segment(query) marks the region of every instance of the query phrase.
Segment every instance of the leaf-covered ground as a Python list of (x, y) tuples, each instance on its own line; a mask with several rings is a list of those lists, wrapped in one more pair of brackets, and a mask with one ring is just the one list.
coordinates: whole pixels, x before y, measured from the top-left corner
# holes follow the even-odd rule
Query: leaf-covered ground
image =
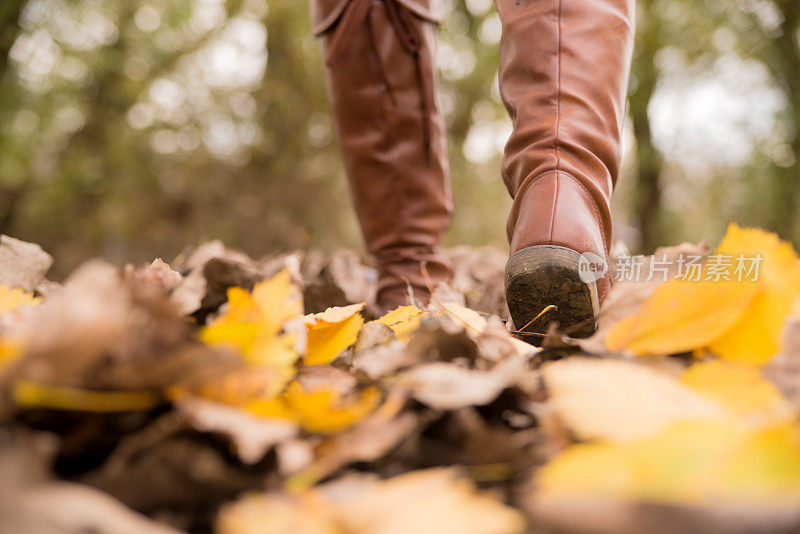
[[(534, 335), (511, 332), (502, 294), (504, 255), (495, 249), (451, 249), (457, 272), (451, 285), (437, 288), (429, 307), (407, 306), (380, 316), (369, 300), (376, 273), (349, 251), (328, 255), (298, 252), (257, 261), (212, 242), (172, 261), (120, 269), (98, 260), (83, 265), (60, 285), (45, 278), (53, 259), (37, 246), (2, 236), (0, 251), (0, 533), (155, 533), (284, 534), (751, 533), (798, 533), (800, 529), (800, 333), (795, 301), (800, 291), (800, 267), (793, 248), (763, 231), (732, 227), (713, 255), (704, 244), (665, 248), (642, 260), (643, 272), (657, 264), (666, 277), (631, 277), (617, 281), (604, 305), (597, 334), (588, 340), (570, 339), (555, 326)], [(720, 267), (717, 256), (760, 255), (760, 276), (739, 282), (732, 265)], [(687, 280), (680, 263), (687, 256), (700, 257), (698, 280)], [(542, 349), (525, 343), (535, 337)]]

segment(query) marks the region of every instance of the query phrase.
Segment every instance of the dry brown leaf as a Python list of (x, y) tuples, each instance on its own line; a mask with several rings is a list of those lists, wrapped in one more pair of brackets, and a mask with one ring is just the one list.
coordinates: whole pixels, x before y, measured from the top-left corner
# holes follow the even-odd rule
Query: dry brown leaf
[(311, 464), (288, 479), (285, 486), (288, 491), (294, 492), (306, 489), (348, 464), (356, 462), (370, 462), (380, 459), (396, 447), (416, 429), (418, 422), (417, 417), (411, 413), (401, 413), (406, 401), (405, 395), (392, 393), (377, 410), (354, 426), (340, 434), (325, 439), (315, 449), (315, 458)]
[[(442, 303), (442, 306), (446, 313), (458, 323), (462, 324), (471, 338), (475, 339), (485, 332), (489, 323), (487, 319), (482, 316), (476, 311), (454, 303)], [(509, 341), (514, 347), (518, 354), (526, 356), (531, 356), (541, 350), (521, 340), (514, 338), (507, 331), (506, 336)], [(493, 332), (495, 336), (499, 335), (496, 329)]]
[(375, 483), (347, 499), (336, 503), (335, 517), (348, 533), (361, 534), (522, 534), (526, 528), (526, 522), (519, 512), (502, 504), (494, 499), (476, 492), (473, 484), (449, 469), (432, 469), (404, 474), (389, 480)]
[(219, 534), (344, 534), (327, 516), (327, 506), (310, 499), (304, 499), (278, 494), (246, 496), (223, 507), (217, 519), (215, 531)]
[(356, 352), (353, 357), (352, 362), (353, 369), (363, 372), (370, 378), (375, 380), (392, 375), (402, 369), (422, 362), (419, 352), (408, 350), (406, 345), (396, 339), (392, 343), (382, 345)]
[(433, 469), (404, 474), (385, 481), (363, 480), (348, 483), (346, 488), (330, 488), (315, 492), (308, 492), (292, 498), (275, 494), (247, 497), (223, 509), (218, 520), (218, 534), (251, 534), (276, 533), (331, 534), (344, 532), (352, 534), (522, 534), (526, 527), (525, 520), (520, 513), (490, 497), (478, 493), (472, 484), (448, 469)]
[(11, 534), (79, 534), (90, 532), (101, 534), (180, 534), (177, 530), (157, 523), (127, 508), (107, 494), (79, 484), (51, 480), (49, 469), (56, 446), (54, 437), (43, 434), (32, 434), (3, 430), (0, 434), (0, 516), (0, 532)]
[(464, 295), (466, 306), (480, 312), (499, 317), (504, 320), (509, 320), (505, 298), (504, 285), (504, 268), (509, 255), (498, 248), (492, 247), (484, 247), (478, 248), (462, 246), (452, 248), (447, 251), (454, 268), (454, 275), (450, 284), (455, 291)]
[(505, 389), (513, 385), (518, 377), (523, 375), (526, 363), (523, 358), (516, 357), (504, 360), (488, 371), (468, 369), (451, 363), (437, 362), (421, 364), (408, 371), (401, 373), (392, 383), (395, 387), (409, 391), (414, 398), (432, 408), (442, 410), (452, 410), (469, 406), (481, 406), (491, 403)]
[(215, 402), (197, 398), (184, 398), (175, 403), (179, 412), (193, 428), (201, 432), (209, 432), (223, 434), (231, 440), (235, 452), (244, 463), (254, 464), (261, 460), (271, 448), (295, 437), (300, 429), (296, 423), (283, 420), (268, 420), (255, 417), (242, 410)]
[(7, 286), (11, 288), (21, 288), (26, 291), (31, 291), (35, 290), (52, 264), (52, 257), (48, 254), (38, 245), (21, 241), (5, 235), (0, 235), (0, 286)]
[(547, 532), (557, 532), (561, 534), (715, 534), (784, 534), (796, 532), (800, 526), (800, 511), (788, 508), (742, 504), (734, 506), (727, 505), (698, 506), (643, 502), (631, 502), (608, 498), (589, 499), (585, 498), (564, 499), (554, 498), (534, 494), (524, 503), (534, 522)]
[(328, 256), (311, 253), (304, 258), (302, 269), (303, 295), (307, 313), (315, 313), (330, 307), (345, 306), (351, 303), (369, 301), (374, 292), (375, 284), (377, 278), (374, 268), (368, 267), (363, 264), (357, 254), (348, 250), (339, 250)]

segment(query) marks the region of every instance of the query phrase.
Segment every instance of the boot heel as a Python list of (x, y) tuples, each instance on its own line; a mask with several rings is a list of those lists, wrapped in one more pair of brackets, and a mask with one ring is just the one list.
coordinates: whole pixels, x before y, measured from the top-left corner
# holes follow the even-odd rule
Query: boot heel
[[(579, 270), (581, 254), (568, 248), (551, 245), (538, 245), (522, 249), (510, 257), (505, 267), (505, 289), (509, 310), (515, 327), (526, 332), (545, 333), (549, 324), (554, 321), (559, 322), (560, 330), (567, 331), (571, 337), (589, 337), (596, 329), (596, 320), (599, 310), (598, 291), (596, 281), (582, 281)], [(522, 336), (530, 344), (539, 344), (542, 336)], [(532, 320), (551, 304), (558, 308), (551, 310), (538, 319)]]

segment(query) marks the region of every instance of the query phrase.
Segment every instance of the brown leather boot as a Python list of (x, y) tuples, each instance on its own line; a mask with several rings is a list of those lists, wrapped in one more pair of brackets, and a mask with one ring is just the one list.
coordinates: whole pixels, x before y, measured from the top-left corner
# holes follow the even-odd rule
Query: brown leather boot
[[(513, 131), (505, 149), (503, 178), (514, 200), (507, 227), (511, 256), (506, 267), (506, 296), (515, 327), (531, 332), (545, 332), (549, 323), (557, 320), (562, 330), (581, 338), (594, 332), (599, 305), (609, 288), (610, 273), (596, 272), (607, 260), (611, 235), (610, 201), (622, 158), (620, 144), (634, 34), (634, 0), (495, 0), (502, 24), (499, 76), (501, 95), (513, 122)], [(549, 304), (557, 307), (534, 320)]]
[(418, 304), (425, 305), (430, 297), (429, 288), (451, 277), (451, 268), (439, 245), (451, 218), (452, 206), (444, 124), (435, 100), (435, 65), (436, 28), (441, 18), (441, 0), (312, 0), (313, 32), (323, 37), (329, 95), (355, 206), (367, 248), (377, 261), (379, 276), (376, 300), (378, 308), (386, 310), (408, 303), (412, 294)]

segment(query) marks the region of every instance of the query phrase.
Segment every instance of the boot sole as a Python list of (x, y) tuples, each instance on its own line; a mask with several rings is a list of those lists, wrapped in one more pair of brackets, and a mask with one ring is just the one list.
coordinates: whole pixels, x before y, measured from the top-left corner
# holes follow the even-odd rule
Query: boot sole
[[(571, 337), (586, 338), (596, 331), (596, 320), (599, 310), (599, 302), (596, 282), (583, 282), (579, 275), (579, 253), (568, 248), (551, 245), (538, 245), (523, 249), (512, 255), (507, 262), (505, 272), (505, 290), (509, 310), (516, 329), (534, 333), (546, 333), (550, 322), (558, 322), (560, 331), (567, 331)], [(521, 335), (523, 339), (532, 344), (540, 344), (542, 336)], [(550, 304), (558, 307), (533, 320)]]

